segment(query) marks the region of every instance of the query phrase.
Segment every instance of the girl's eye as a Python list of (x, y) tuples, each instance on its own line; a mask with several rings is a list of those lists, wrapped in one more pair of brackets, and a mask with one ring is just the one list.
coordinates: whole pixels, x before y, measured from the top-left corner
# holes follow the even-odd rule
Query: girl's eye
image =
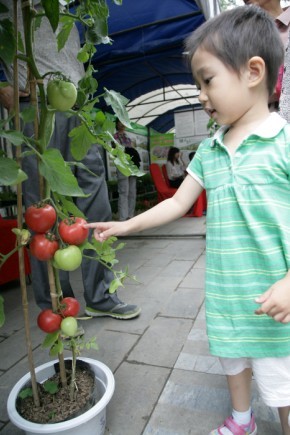
[(206, 78), (208, 79), (204, 79), (204, 83), (207, 85), (209, 85), (211, 80), (211, 78)]

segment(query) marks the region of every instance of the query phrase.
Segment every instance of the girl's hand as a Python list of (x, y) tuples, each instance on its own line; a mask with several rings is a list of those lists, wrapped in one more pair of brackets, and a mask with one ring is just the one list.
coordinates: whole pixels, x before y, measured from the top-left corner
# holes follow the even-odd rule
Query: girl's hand
[(86, 228), (92, 228), (94, 229), (93, 233), (95, 238), (99, 241), (102, 242), (108, 239), (109, 237), (114, 236), (119, 236), (126, 235), (128, 231), (127, 228), (127, 221), (121, 222), (114, 221), (110, 222), (99, 222), (84, 224), (83, 226)]
[(269, 288), (266, 292), (256, 299), (257, 304), (258, 303), (262, 305), (254, 312), (259, 315), (266, 314), (271, 317), (278, 322), (286, 323), (290, 322), (290, 284), (289, 277), (282, 279), (278, 281)]

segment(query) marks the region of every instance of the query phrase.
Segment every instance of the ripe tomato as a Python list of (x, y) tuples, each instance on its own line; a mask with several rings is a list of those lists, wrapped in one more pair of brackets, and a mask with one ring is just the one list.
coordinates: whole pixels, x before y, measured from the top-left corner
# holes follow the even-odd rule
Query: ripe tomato
[(71, 337), (75, 335), (77, 331), (78, 327), (78, 325), (77, 320), (73, 317), (67, 317), (63, 319), (61, 323), (61, 331), (66, 335)]
[(62, 318), (59, 314), (55, 313), (50, 309), (44, 309), (38, 316), (37, 321), (38, 327), (42, 330), (47, 333), (52, 333), (60, 329)]
[(82, 261), (82, 255), (80, 250), (77, 246), (73, 245), (71, 245), (67, 247), (62, 249), (57, 250), (54, 255), (54, 259), (56, 267), (63, 270), (68, 271), (72, 271), (78, 268), (80, 265)]
[(72, 297), (66, 297), (61, 300), (61, 305), (60, 312), (63, 317), (75, 316), (79, 313), (80, 307), (78, 300)]
[(62, 220), (59, 224), (58, 231), (59, 229), (59, 234), (63, 241), (69, 244), (74, 245), (79, 245), (83, 243), (87, 238), (89, 233), (88, 229), (82, 226), (87, 222), (82, 218), (75, 217), (71, 218)]
[(24, 215), (27, 226), (32, 230), (39, 233), (44, 233), (49, 230), (53, 226), (56, 221), (56, 217), (57, 217), (55, 209), (49, 204), (43, 205), (32, 205), (28, 207)]
[(48, 82), (47, 89), (47, 93), (48, 101), (52, 108), (59, 111), (66, 111), (72, 108), (76, 102), (77, 96), (77, 91), (75, 85), (71, 82), (60, 79), (54, 79)]
[(59, 244), (54, 235), (50, 233), (42, 233), (40, 234), (35, 234), (32, 238), (30, 244), (30, 253), (34, 256), (39, 260), (45, 261), (51, 259), (59, 248)]

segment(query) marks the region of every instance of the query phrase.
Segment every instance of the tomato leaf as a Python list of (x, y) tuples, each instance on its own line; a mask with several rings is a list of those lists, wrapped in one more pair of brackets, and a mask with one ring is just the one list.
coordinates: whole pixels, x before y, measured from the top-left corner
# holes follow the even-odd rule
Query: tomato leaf
[(70, 131), (69, 136), (72, 138), (71, 143), (71, 151), (72, 155), (75, 159), (79, 161), (83, 159), (87, 153), (92, 144), (96, 143), (96, 138), (88, 129), (88, 128), (83, 124)]
[(49, 21), (54, 32), (55, 32), (58, 26), (59, 20), (59, 0), (41, 0), (41, 3), (45, 11), (45, 13)]
[(13, 26), (12, 22), (8, 19), (5, 19), (0, 21), (0, 38), (1, 42), (0, 47), (0, 59), (2, 59), (5, 64), (9, 65), (13, 62), (14, 56), (16, 53), (16, 41), (15, 39)]
[(55, 200), (60, 208), (61, 208), (63, 213), (68, 216), (72, 215), (76, 217), (80, 217), (85, 218), (85, 216), (83, 213), (76, 205), (70, 197), (67, 197), (54, 192), (54, 196)]
[(34, 106), (30, 105), (29, 106), (21, 111), (20, 115), (22, 119), (25, 123), (33, 122), (33, 121), (35, 117), (36, 109)]
[(47, 181), (50, 187), (53, 192), (57, 192), (65, 196), (75, 196), (82, 197), (86, 196), (82, 190), (78, 185), (77, 179), (73, 175), (69, 166), (64, 160), (59, 150), (53, 148), (49, 148), (41, 155), (41, 159), (39, 163), (39, 168), (40, 172), (44, 177)]
[(47, 380), (43, 383), (43, 386), (44, 390), (50, 394), (54, 394), (58, 392), (59, 390), (57, 383), (55, 381)]
[(3, 130), (0, 132), (0, 136), (3, 137), (13, 144), (13, 145), (18, 146), (22, 145), (26, 140), (24, 135), (20, 132), (15, 130)]
[(58, 331), (51, 333), (47, 334), (42, 344), (42, 347), (45, 348), (49, 348), (58, 340), (59, 332), (60, 331)]
[(14, 160), (4, 157), (0, 157), (0, 185), (8, 186), (15, 185), (22, 182), (28, 178), (26, 174), (22, 171)]
[(123, 96), (119, 93), (115, 91), (104, 88), (105, 90), (104, 98), (107, 104), (111, 106), (116, 114), (118, 118), (124, 125), (130, 128), (132, 127), (130, 123), (129, 115), (128, 114), (125, 107), (129, 100)]
[(72, 29), (74, 26), (74, 21), (72, 18), (68, 17), (62, 17), (60, 21), (61, 21), (62, 25), (61, 29), (58, 34), (57, 37), (57, 41), (58, 51), (59, 51), (64, 47)]

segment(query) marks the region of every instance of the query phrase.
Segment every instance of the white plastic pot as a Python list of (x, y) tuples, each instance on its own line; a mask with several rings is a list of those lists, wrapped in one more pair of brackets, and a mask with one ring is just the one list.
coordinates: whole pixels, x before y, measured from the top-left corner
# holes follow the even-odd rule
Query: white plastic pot
[[(100, 393), (100, 400), (90, 409), (79, 416), (63, 422), (50, 424), (41, 424), (30, 422), (19, 415), (16, 409), (16, 400), (20, 391), (30, 379), (30, 373), (27, 374), (18, 381), (11, 391), (8, 398), (7, 407), (8, 414), (11, 422), (20, 429), (24, 430), (26, 435), (39, 434), (54, 434), (59, 433), (67, 435), (103, 435), (105, 431), (106, 419), (106, 407), (114, 392), (115, 386), (115, 382), (114, 377), (110, 369), (103, 363), (93, 359), (87, 358), (78, 358), (89, 364), (92, 370), (95, 374), (97, 386)], [(51, 361), (36, 368), (36, 374), (37, 382), (42, 382), (54, 375), (55, 371), (54, 365), (58, 361)]]

